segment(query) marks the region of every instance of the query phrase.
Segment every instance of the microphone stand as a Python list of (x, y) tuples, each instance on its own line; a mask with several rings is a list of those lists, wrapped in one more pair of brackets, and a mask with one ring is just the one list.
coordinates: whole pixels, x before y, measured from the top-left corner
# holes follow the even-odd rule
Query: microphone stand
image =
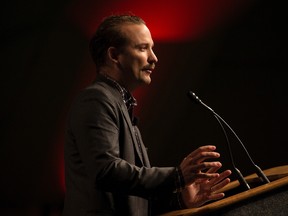
[(241, 185), (248, 190), (251, 189), (249, 185), (238, 168), (235, 165), (233, 156), (230, 143), (225, 129), (222, 123), (224, 123), (233, 134), (241, 145), (249, 159), (252, 164), (254, 168), (256, 173), (262, 182), (266, 183), (270, 182), (266, 175), (263, 172), (260, 167), (255, 164), (251, 157), (246, 148), (240, 139), (234, 131), (224, 119), (220, 116), (212, 109), (200, 100), (198, 96), (194, 93), (192, 91), (188, 91), (188, 96), (191, 100), (201, 104), (203, 106), (211, 112), (212, 112), (214, 116), (220, 125), (226, 139), (226, 142), (229, 152), (230, 159), (234, 170), (235, 170), (238, 177), (238, 179)]
[(223, 125), (217, 115), (214, 115), (214, 116), (220, 125), (223, 132), (225, 136), (226, 140), (226, 142), (229, 152), (230, 159), (232, 166), (238, 177), (238, 179), (240, 183), (245, 189), (249, 190), (250, 188), (249, 184), (248, 183), (243, 176), (241, 172), (236, 166), (234, 162), (234, 160), (232, 152), (231, 147), (228, 136), (227, 135), (226, 131)]

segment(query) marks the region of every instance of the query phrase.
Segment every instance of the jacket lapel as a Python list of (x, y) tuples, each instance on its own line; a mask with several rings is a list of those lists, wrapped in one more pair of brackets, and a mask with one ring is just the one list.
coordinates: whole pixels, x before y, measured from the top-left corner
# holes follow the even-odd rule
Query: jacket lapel
[[(134, 130), (136, 129), (132, 124), (129, 114), (125, 105), (121, 103), (121, 109), (123, 113), (124, 117), (129, 129), (131, 135), (133, 140), (134, 147), (136, 150), (137, 154), (141, 161), (144, 166), (146, 164), (144, 163), (141, 151), (141, 149), (139, 149), (138, 142), (136, 137), (135, 132)], [(143, 146), (141, 142), (140, 143), (141, 147)], [(143, 154), (144, 154), (143, 148), (142, 150)]]

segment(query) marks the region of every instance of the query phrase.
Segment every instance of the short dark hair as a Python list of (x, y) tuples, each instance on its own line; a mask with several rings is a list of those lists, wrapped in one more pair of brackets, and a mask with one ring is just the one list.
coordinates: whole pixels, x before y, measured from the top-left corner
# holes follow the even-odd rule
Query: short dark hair
[(97, 69), (105, 64), (105, 58), (108, 48), (112, 46), (116, 48), (120, 48), (127, 43), (127, 38), (123, 32), (121, 32), (120, 26), (127, 23), (138, 24), (146, 24), (140, 17), (134, 15), (128, 14), (123, 14), (121, 15), (112, 15), (105, 18), (104, 19), (99, 26), (92, 38), (91, 38), (89, 46), (90, 52)]

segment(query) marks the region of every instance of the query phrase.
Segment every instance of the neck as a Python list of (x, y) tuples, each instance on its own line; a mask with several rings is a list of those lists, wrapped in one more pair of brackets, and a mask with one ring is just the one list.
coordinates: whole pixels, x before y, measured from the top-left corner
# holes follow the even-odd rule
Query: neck
[(130, 92), (134, 92), (133, 91), (135, 88), (132, 86), (127, 84), (130, 83), (124, 79), (123, 73), (122, 71), (110, 69), (109, 67), (104, 67), (99, 70), (99, 74), (104, 76), (110, 78), (115, 81), (120, 85), (126, 89)]

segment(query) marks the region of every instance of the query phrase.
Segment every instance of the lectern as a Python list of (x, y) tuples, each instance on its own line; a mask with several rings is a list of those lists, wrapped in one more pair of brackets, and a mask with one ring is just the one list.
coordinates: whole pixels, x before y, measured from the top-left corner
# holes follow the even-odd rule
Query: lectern
[(270, 179), (270, 183), (264, 184), (259, 184), (259, 179), (257, 175), (253, 174), (245, 177), (246, 181), (251, 185), (255, 185), (249, 190), (239, 192), (239, 184), (238, 180), (230, 183), (220, 190), (228, 195), (226, 198), (204, 205), (200, 207), (169, 212), (161, 216), (183, 216), (206, 215), (221, 216), (219, 215), (228, 216), (288, 216), (288, 165), (285, 165), (264, 170), (265, 175)]

